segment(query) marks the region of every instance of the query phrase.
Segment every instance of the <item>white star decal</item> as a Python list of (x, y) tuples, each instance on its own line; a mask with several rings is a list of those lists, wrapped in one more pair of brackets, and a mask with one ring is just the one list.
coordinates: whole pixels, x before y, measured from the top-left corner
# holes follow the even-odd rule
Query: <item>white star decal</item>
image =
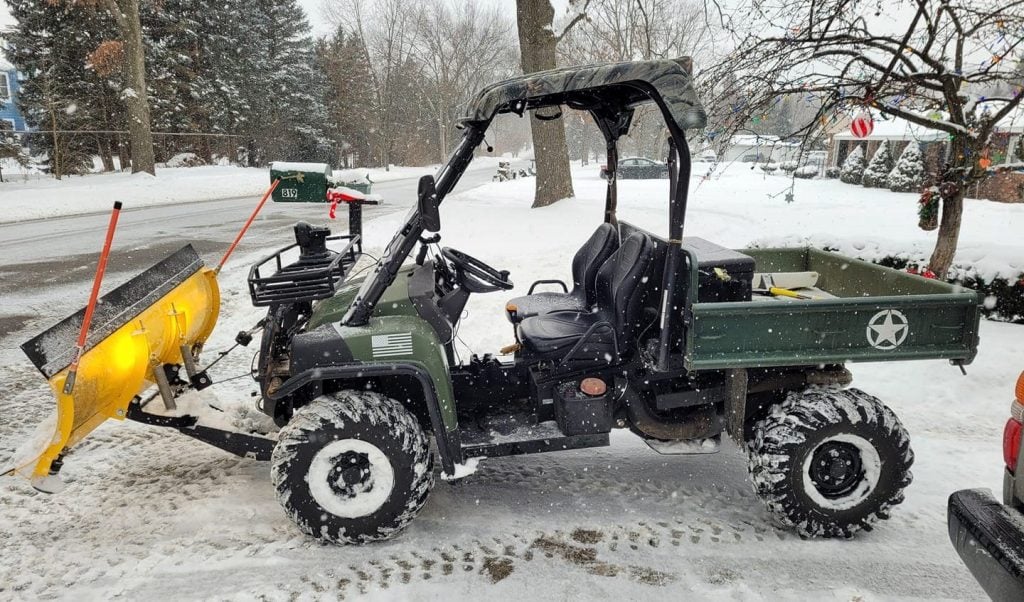
[(905, 315), (897, 310), (882, 310), (874, 315), (870, 320), (867, 329), (867, 340), (874, 347), (881, 350), (893, 350), (904, 342), (909, 332), (909, 323)]

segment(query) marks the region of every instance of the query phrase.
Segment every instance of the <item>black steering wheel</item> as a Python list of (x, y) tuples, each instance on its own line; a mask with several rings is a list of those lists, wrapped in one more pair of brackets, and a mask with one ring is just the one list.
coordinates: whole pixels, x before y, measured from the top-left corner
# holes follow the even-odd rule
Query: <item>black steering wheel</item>
[(500, 271), (462, 252), (445, 246), (441, 251), (441, 255), (453, 268), (455, 280), (460, 287), (472, 293), (485, 293), (500, 290), (511, 290), (514, 285), (509, 279), (510, 272), (505, 270)]

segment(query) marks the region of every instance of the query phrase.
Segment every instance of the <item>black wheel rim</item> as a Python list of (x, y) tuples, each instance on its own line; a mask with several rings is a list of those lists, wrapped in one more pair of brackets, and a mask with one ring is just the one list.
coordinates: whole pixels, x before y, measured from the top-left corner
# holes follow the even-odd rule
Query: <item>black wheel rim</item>
[(369, 459), (366, 454), (352, 451), (348, 451), (334, 458), (334, 465), (328, 476), (328, 483), (333, 492), (342, 497), (350, 499), (361, 493), (369, 491), (372, 487), (372, 482)]
[(854, 490), (864, 477), (860, 450), (853, 444), (843, 441), (827, 441), (816, 448), (813, 454), (809, 471), (811, 479), (819, 493), (826, 498), (833, 499), (844, 497)]

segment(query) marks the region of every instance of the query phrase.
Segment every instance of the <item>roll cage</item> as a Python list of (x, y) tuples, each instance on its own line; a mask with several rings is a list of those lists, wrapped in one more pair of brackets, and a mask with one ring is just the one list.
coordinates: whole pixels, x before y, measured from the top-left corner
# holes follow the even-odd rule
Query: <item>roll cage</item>
[(628, 133), (636, 106), (653, 102), (660, 110), (669, 134), (669, 157), (670, 191), (668, 243), (661, 282), (660, 327), (656, 369), (668, 370), (671, 350), (681, 350), (687, 317), (670, 309), (682, 306), (677, 301), (676, 280), (683, 257), (681, 242), (686, 213), (691, 161), (685, 131), (706, 126), (706, 114), (699, 102), (692, 84), (692, 62), (688, 59), (624, 62), (557, 69), (529, 74), (492, 84), (480, 92), (457, 125), (465, 132), (448, 160), (434, 177), (421, 178), (418, 205), (412, 209), (378, 261), (373, 273), (367, 278), (343, 319), (344, 325), (365, 326), (384, 292), (394, 281), (401, 266), (430, 224), (423, 208), (439, 204), (459, 181), (495, 116), (504, 112), (524, 116), (526, 111), (562, 106), (589, 111), (606, 141), (608, 177), (604, 221), (616, 224), (617, 186), (615, 175), (618, 159), (617, 143), (620, 137)]

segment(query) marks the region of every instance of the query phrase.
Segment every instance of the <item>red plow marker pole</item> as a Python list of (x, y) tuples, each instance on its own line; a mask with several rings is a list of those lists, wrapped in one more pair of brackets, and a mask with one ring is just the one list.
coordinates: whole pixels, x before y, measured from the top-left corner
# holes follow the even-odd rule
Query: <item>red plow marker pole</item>
[(99, 260), (88, 304), (84, 316), (75, 351), (75, 356), (64, 384), (63, 391), (64, 395), (70, 395), (74, 388), (79, 363), (85, 347), (89, 328), (97, 302), (101, 284), (105, 271), (114, 234), (123, 204), (119, 201), (114, 203), (108, 226), (105, 240)]
[(248, 229), (263, 207), (268, 199), (280, 182), (280, 178), (274, 180), (245, 224), (240, 231), (235, 239), (222, 258), (214, 272), (218, 274), (226, 263), (228, 259), (235, 249)]

